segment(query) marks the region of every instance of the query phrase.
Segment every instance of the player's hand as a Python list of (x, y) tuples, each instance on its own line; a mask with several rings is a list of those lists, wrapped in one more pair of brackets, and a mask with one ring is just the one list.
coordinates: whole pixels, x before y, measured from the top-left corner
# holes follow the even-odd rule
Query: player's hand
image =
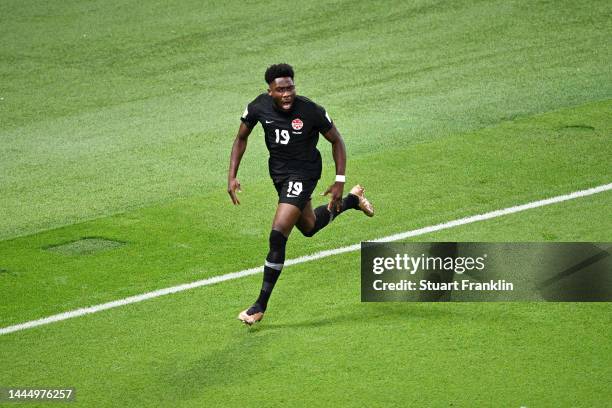
[(322, 195), (327, 196), (325, 195), (331, 194), (331, 198), (329, 203), (327, 207), (330, 212), (332, 209), (336, 209), (336, 211), (340, 211), (342, 206), (342, 197), (343, 193), (344, 183), (340, 182), (335, 182), (334, 184), (330, 185), (327, 189)]
[(233, 178), (228, 180), (228, 190), (227, 188), (228, 194), (229, 194), (233, 204), (236, 205), (240, 204), (240, 202), (237, 196), (236, 192), (241, 192), (241, 188), (239, 180), (235, 178)]

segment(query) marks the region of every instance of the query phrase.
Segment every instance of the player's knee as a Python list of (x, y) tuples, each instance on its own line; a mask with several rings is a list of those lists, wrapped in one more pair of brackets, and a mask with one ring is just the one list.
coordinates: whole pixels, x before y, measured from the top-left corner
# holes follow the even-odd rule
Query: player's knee
[(316, 233), (315, 226), (315, 220), (314, 213), (310, 215), (312, 216), (304, 216), (297, 225), (298, 228), (302, 235), (306, 237), (312, 237)]
[(273, 229), (270, 234), (269, 240), (270, 250), (268, 257), (268, 261), (278, 263), (283, 263), (285, 258), (285, 253), (287, 238), (279, 231)]
[(290, 226), (283, 222), (277, 222), (277, 220), (276, 219), (273, 223), (272, 227), (272, 231), (275, 231), (279, 233), (284, 236), (288, 236), (289, 235), (291, 231), (293, 226)]
[(270, 249), (274, 248), (279, 249), (285, 250), (287, 239), (281, 232), (275, 229), (272, 229), (272, 230), (269, 237)]
[(303, 236), (307, 237), (311, 237), (315, 235), (316, 232), (314, 226), (313, 227), (308, 230), (309, 231), (300, 230)]

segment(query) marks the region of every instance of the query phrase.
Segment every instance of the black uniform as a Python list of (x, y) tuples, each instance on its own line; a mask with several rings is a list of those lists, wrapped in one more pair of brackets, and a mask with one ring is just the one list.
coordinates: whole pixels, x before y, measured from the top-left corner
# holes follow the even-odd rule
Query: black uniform
[(279, 194), (279, 201), (295, 205), (301, 209), (307, 204), (321, 174), (322, 168), (320, 153), (316, 147), (320, 133), (324, 134), (331, 129), (333, 123), (323, 108), (305, 97), (296, 95), (291, 111), (285, 112), (277, 107), (270, 95), (264, 93), (260, 95), (247, 106), (241, 118), (242, 122), (251, 129), (260, 121), (265, 133), (265, 142), (270, 154), (268, 162), (270, 175)]

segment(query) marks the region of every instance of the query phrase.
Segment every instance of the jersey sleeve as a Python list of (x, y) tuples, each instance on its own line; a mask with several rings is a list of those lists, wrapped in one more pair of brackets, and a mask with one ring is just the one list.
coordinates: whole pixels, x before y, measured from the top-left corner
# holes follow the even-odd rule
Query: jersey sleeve
[(318, 105), (316, 107), (316, 120), (318, 131), (322, 134), (324, 134), (330, 130), (333, 126), (333, 122), (328, 114), (322, 106)]
[(258, 116), (256, 107), (254, 102), (252, 102), (247, 105), (240, 119), (249, 129), (253, 129), (256, 125), (259, 119)]

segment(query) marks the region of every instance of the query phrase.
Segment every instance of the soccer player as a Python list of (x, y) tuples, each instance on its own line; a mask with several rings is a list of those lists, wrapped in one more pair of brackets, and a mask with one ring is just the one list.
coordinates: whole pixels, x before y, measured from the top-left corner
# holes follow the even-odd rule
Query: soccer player
[[(269, 172), (279, 197), (278, 203), (269, 238), (269, 251), (265, 260), (263, 282), (259, 296), (253, 305), (239, 314), (238, 319), (248, 325), (262, 320), (269, 298), (283, 268), (287, 239), (295, 225), (305, 237), (311, 237), (327, 225), (339, 214), (349, 209), (358, 209), (371, 217), (374, 213), (373, 207), (364, 196), (364, 188), (359, 185), (354, 186), (346, 197), (342, 198), (345, 180), (346, 152), (343, 139), (324, 108), (305, 97), (296, 95), (293, 68), (287, 64), (277, 64), (269, 67), (265, 73), (265, 80), (268, 85), (268, 93), (263, 93), (249, 103), (243, 114), (237, 136), (232, 147), (228, 177), (228, 192), (234, 205), (240, 204), (236, 193), (240, 191), (240, 182), (236, 177), (241, 160), (247, 146), (248, 136), (259, 121), (265, 131), (265, 142), (269, 152)], [(316, 148), (320, 133), (331, 143), (336, 172), (335, 182), (327, 188), (324, 195), (332, 194), (330, 202), (313, 210), (311, 203), (311, 196), (321, 175), (322, 165), (320, 152)]]

